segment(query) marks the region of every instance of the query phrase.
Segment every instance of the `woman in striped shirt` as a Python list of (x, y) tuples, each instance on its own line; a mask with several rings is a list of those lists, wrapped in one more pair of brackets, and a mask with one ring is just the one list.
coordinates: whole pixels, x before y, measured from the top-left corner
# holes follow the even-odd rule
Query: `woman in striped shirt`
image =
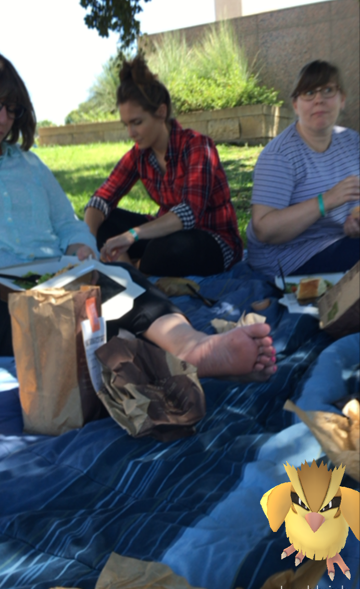
[(285, 274), (308, 274), (346, 271), (360, 259), (360, 222), (359, 213), (350, 214), (359, 202), (359, 134), (353, 130), (336, 126), (336, 121), (345, 104), (345, 95), (338, 68), (324, 61), (313, 61), (302, 69), (291, 96), (297, 120), (266, 146), (260, 155), (254, 171), (254, 183), (252, 199), (252, 218), (247, 230), (249, 262), (253, 268), (271, 277), (278, 275), (280, 266)]

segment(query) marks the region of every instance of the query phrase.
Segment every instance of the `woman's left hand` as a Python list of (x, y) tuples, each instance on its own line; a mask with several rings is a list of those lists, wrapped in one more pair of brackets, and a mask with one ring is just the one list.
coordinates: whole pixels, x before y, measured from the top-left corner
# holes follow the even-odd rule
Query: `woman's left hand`
[(76, 254), (77, 256), (80, 261), (83, 261), (89, 258), (97, 259), (96, 258), (96, 256), (94, 252), (89, 246), (85, 245), (82, 245), (77, 249)]
[(344, 224), (344, 231), (345, 235), (351, 238), (360, 238), (360, 218), (359, 216), (355, 217), (351, 215), (349, 215), (346, 220)]
[(90, 257), (96, 259), (97, 257), (93, 250), (88, 246), (84, 244), (79, 243), (75, 243), (69, 245), (66, 250), (65, 255), (76, 255), (80, 261), (84, 261)]
[(105, 262), (113, 262), (117, 260), (120, 256), (126, 253), (135, 240), (133, 235), (128, 232), (119, 235), (112, 238), (108, 239), (102, 248), (100, 253), (101, 255), (101, 260)]

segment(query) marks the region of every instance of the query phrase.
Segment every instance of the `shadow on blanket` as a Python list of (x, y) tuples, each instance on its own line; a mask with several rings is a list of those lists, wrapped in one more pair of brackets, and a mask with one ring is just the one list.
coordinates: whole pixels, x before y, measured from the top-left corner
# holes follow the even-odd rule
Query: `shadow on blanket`
[[(276, 534), (272, 533), (260, 505), (262, 494), (287, 479), (282, 463), (296, 465), (322, 457), (321, 448), (304, 424), (293, 423), (294, 415), (282, 410), (285, 399), (300, 399), (320, 353), (332, 343), (327, 335), (319, 331), (318, 322), (310, 315), (290, 315), (277, 301), (277, 292), (259, 275), (252, 272), (245, 263), (239, 263), (229, 273), (201, 280), (201, 294), (219, 301), (213, 308), (205, 307), (200, 300), (183, 297), (173, 299), (185, 312), (195, 327), (211, 333), (210, 321), (215, 317), (236, 321), (244, 311), (251, 312), (251, 301), (269, 297), (272, 301), (265, 313), (271, 327), (279, 365), (278, 372), (266, 384), (244, 384), (204, 378), (203, 385), (207, 401), (207, 416), (198, 424), (196, 436), (167, 444), (148, 439), (132, 439), (109, 418), (55, 438), (22, 435), (20, 408), (12, 359), (2, 359), (0, 375), (0, 588), (45, 589), (58, 585), (92, 589), (111, 552), (134, 558), (165, 563), (195, 586), (210, 589), (259, 589), (270, 575), (289, 568), (289, 563), (280, 559), (281, 552), (288, 544), (283, 525)], [(335, 581), (346, 589), (353, 587), (359, 563), (357, 542), (351, 531), (342, 555), (354, 574), (350, 582), (337, 570)], [(324, 363), (320, 388), (325, 397), (332, 373)], [(317, 587), (329, 588), (329, 579), (325, 575)], [(352, 349), (342, 357), (345, 365), (354, 354)], [(345, 477), (342, 484), (357, 488), (349, 477)], [(320, 403), (335, 403), (333, 397)], [(319, 409), (314, 394), (311, 401)]]

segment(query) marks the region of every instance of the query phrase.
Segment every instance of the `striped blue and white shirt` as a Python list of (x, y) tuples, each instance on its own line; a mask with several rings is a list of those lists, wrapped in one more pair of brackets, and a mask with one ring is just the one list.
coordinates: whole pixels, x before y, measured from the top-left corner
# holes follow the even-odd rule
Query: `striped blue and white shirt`
[[(254, 184), (251, 204), (261, 204), (278, 209), (282, 209), (314, 197), (325, 192), (350, 175), (360, 175), (359, 133), (351, 129), (339, 127), (334, 128), (330, 147), (324, 152), (315, 152), (301, 139), (294, 122), (266, 146), (260, 155), (254, 171)], [(285, 275), (289, 275), (316, 254), (320, 252), (344, 236), (343, 225), (350, 211), (356, 204), (352, 201), (329, 211), (325, 217), (321, 218), (295, 239), (282, 244), (264, 244), (256, 238), (251, 221), (247, 229), (248, 247), (248, 261), (253, 268), (271, 277), (279, 274), (279, 259)]]

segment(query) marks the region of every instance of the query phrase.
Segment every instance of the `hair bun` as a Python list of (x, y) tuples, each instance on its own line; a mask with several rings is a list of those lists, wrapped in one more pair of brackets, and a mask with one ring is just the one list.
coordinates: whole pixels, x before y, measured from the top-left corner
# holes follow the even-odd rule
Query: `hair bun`
[(133, 60), (129, 61), (124, 61), (120, 70), (119, 79), (120, 77), (120, 82), (124, 82), (126, 80), (132, 80), (135, 84), (140, 85), (146, 85), (154, 83), (154, 81), (157, 81), (157, 77), (150, 71), (148, 67), (145, 58), (141, 55), (137, 55)]

